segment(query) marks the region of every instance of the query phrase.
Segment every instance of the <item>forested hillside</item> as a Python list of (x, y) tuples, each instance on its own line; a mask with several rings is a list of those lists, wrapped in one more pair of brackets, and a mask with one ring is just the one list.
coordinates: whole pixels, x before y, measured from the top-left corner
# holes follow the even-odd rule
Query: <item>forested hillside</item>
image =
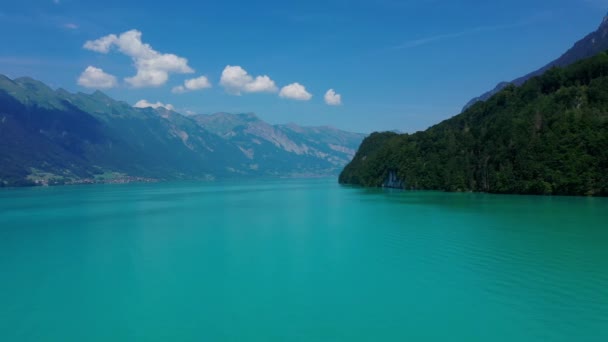
[(469, 101), (462, 110), (464, 111), (479, 101), (485, 101), (511, 83), (519, 87), (528, 80), (534, 77), (539, 76), (554, 67), (566, 67), (580, 60), (592, 57), (599, 53), (608, 49), (608, 16), (605, 16), (597, 29), (578, 41), (562, 55), (541, 68), (516, 79), (510, 82), (501, 82), (493, 89)]
[(532, 78), (520, 87), (510, 85), (485, 102), (479, 102), (464, 112), (425, 131), (412, 134), (376, 133), (366, 139), (353, 160), (340, 175), (340, 182), (368, 186), (382, 186), (390, 173), (394, 172), (405, 188), (454, 191), (476, 191), (496, 193), (608, 196), (608, 54), (601, 53), (596, 56), (576, 63), (565, 68), (553, 68), (540, 77)]

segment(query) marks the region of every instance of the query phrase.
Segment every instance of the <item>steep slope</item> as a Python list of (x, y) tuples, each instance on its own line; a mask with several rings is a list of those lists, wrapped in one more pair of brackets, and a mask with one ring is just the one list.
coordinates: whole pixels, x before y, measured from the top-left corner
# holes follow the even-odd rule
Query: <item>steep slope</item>
[(295, 125), (272, 126), (252, 115), (219, 114), (208, 116), (188, 117), (166, 109), (134, 108), (125, 102), (115, 101), (98, 90), (92, 94), (70, 93), (62, 89), (54, 90), (40, 82), (29, 78), (10, 79), (0, 75), (0, 186), (104, 182), (117, 182), (174, 179), (209, 179), (233, 177), (300, 176), (313, 176), (335, 174), (351, 159), (364, 136), (328, 128), (306, 128)]
[(226, 174), (231, 169), (239, 168), (246, 160), (241, 157), (238, 149), (215, 135), (206, 131), (194, 122), (176, 113), (134, 108), (125, 103), (116, 101), (99, 92), (89, 95), (80, 93), (72, 94), (60, 89), (56, 91), (39, 82), (26, 78), (12, 80), (0, 76), (0, 184), (7, 185), (48, 184), (92, 181), (96, 177), (119, 177), (125, 179), (132, 177), (163, 179), (170, 178), (208, 178)]
[(193, 118), (204, 128), (237, 145), (243, 154), (250, 162), (249, 168), (265, 174), (284, 175), (313, 175), (335, 174), (352, 159), (356, 150), (364, 136), (360, 134), (341, 131), (330, 127), (302, 127), (294, 124), (284, 125), (271, 125), (261, 120), (253, 114), (236, 114), (218, 113), (211, 115), (197, 115)]
[(565, 67), (574, 63), (580, 60), (588, 58), (608, 49), (608, 16), (606, 16), (596, 31), (593, 32), (574, 44), (575, 45), (557, 59), (549, 63), (541, 68), (526, 75), (509, 82), (501, 82), (492, 90), (485, 93), (471, 100), (464, 106), (463, 111), (467, 109), (478, 101), (485, 101), (510, 84), (518, 86), (522, 85), (528, 80), (534, 77), (541, 75), (547, 71), (554, 67)]
[(576, 195), (608, 196), (608, 54), (600, 53), (595, 57), (575, 63), (565, 69), (555, 68), (538, 77), (533, 78), (520, 87), (510, 85), (485, 102), (479, 102), (464, 112), (425, 131), (414, 134), (376, 133), (365, 140), (354, 159), (340, 175), (340, 182), (368, 186), (396, 186), (404, 188), (455, 191), (478, 191), (498, 193)]

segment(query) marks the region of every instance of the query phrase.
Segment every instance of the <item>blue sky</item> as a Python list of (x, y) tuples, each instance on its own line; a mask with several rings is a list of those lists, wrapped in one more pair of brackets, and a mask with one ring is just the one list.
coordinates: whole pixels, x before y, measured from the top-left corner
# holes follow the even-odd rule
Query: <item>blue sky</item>
[[(132, 1), (22, 0), (4, 1), (0, 9), (0, 72), (10, 77), (31, 76), (52, 86), (74, 91), (92, 92), (97, 86), (114, 98), (134, 104), (144, 99), (151, 103), (170, 104), (181, 113), (254, 112), (271, 123), (293, 122), (308, 125), (329, 125), (352, 131), (399, 130), (409, 132), (423, 129), (456, 114), (468, 100), (494, 87), (499, 81), (510, 80), (538, 68), (557, 57), (583, 36), (596, 29), (608, 9), (608, 0), (477, 1), (399, 0), (349, 1), (344, 0), (274, 1)], [(342, 97), (330, 96), (326, 104), (325, 94), (330, 88)], [(105, 46), (98, 39), (107, 37)]]

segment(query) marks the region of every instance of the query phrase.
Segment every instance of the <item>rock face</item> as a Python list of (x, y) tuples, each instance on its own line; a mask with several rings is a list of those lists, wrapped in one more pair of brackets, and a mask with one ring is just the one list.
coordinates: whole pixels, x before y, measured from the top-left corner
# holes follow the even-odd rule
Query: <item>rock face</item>
[(589, 58), (601, 52), (608, 50), (608, 16), (605, 16), (597, 30), (588, 35), (574, 44), (575, 45), (557, 59), (551, 62), (539, 69), (510, 82), (501, 82), (492, 90), (485, 93), (480, 96), (473, 99), (464, 106), (463, 112), (474, 104), (480, 101), (485, 101), (502, 90), (509, 84), (520, 86), (530, 79), (543, 74), (548, 70), (554, 67), (565, 67), (583, 59)]
[(260, 120), (252, 114), (239, 115), (221, 114), (210, 116), (188, 117), (166, 109), (134, 108), (129, 104), (114, 100), (99, 91), (92, 94), (70, 93), (62, 89), (54, 90), (42, 83), (29, 78), (10, 79), (0, 74), (0, 186), (11, 186), (45, 184), (62, 184), (174, 179), (212, 179), (230, 177), (263, 177), (272, 176), (287, 177), (300, 175), (315, 176), (336, 173), (349, 161), (364, 136), (327, 128), (313, 128), (294, 126), (272, 126)]
[(386, 188), (403, 189), (404, 185), (403, 181), (399, 180), (397, 175), (397, 171), (393, 170), (392, 170), (388, 172), (388, 175), (386, 179), (383, 184), (383, 187)]

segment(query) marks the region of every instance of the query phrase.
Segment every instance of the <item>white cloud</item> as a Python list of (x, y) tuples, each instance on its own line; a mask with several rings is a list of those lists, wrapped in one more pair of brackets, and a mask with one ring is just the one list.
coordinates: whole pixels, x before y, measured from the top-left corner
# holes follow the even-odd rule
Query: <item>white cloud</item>
[(220, 83), (226, 90), (228, 92), (235, 95), (241, 95), (241, 93), (252, 93), (267, 92), (272, 93), (277, 91), (278, 89), (274, 81), (265, 75), (255, 77), (255, 79), (250, 75), (241, 66), (233, 66), (227, 65), (222, 73)]
[(93, 41), (89, 41), (85, 42), (84, 47), (85, 49), (100, 53), (108, 53), (112, 45), (118, 41), (118, 37), (113, 34), (106, 36)]
[(182, 94), (186, 92), (186, 87), (182, 86), (176, 86), (178, 87), (173, 87), (173, 89), (171, 89), (171, 92), (175, 94)]
[(324, 97), (326, 104), (333, 106), (336, 106), (341, 105), (341, 95), (336, 93), (333, 89), (329, 89), (326, 93)]
[(75, 30), (79, 28), (80, 27), (76, 24), (72, 23), (66, 23), (68, 24), (64, 24), (63, 27), (68, 29)]
[(190, 79), (185, 81), (185, 85), (186, 89), (192, 90), (196, 90), (210, 88), (211, 84), (207, 77), (203, 76), (199, 76), (201, 77)]
[(184, 86), (180, 85), (181, 86), (176, 86), (172, 88), (172, 93), (174, 93), (179, 94), (187, 92), (186, 88)]
[(169, 104), (164, 104), (161, 102), (151, 103), (144, 99), (143, 99), (139, 101), (133, 106), (136, 108), (148, 108), (150, 107), (155, 109), (160, 108), (164, 108), (168, 110), (173, 110), (175, 109), (173, 105)]
[(285, 98), (303, 101), (307, 101), (312, 98), (312, 94), (309, 93), (304, 86), (298, 83), (293, 83), (282, 88), (279, 94), (280, 97)]
[(143, 43), (141, 39), (142, 33), (137, 30), (131, 30), (118, 35), (111, 34), (93, 41), (87, 41), (83, 48), (100, 53), (108, 53), (114, 45), (120, 52), (132, 58), (137, 70), (136, 76), (125, 78), (125, 81), (134, 87), (150, 87), (161, 86), (167, 82), (170, 73), (186, 74), (195, 72), (192, 68), (188, 66), (188, 60), (173, 54), (167, 54), (161, 53), (153, 49), (149, 44)]
[(88, 66), (85, 70), (80, 76), (78, 80), (78, 84), (84, 87), (90, 88), (94, 88), (105, 89), (115, 87), (117, 83), (116, 77), (110, 74), (104, 72), (102, 69), (91, 66)]
[(192, 91), (206, 89), (213, 87), (210, 82), (206, 76), (199, 76), (201, 77), (186, 80), (183, 85), (177, 86), (172, 89), (172, 93), (183, 93), (188, 91)]
[(245, 91), (253, 93), (258, 92), (274, 92), (279, 91), (274, 81), (269, 78), (269, 77), (265, 75), (263, 76), (257, 76), (253, 82), (248, 83), (245, 87)]

